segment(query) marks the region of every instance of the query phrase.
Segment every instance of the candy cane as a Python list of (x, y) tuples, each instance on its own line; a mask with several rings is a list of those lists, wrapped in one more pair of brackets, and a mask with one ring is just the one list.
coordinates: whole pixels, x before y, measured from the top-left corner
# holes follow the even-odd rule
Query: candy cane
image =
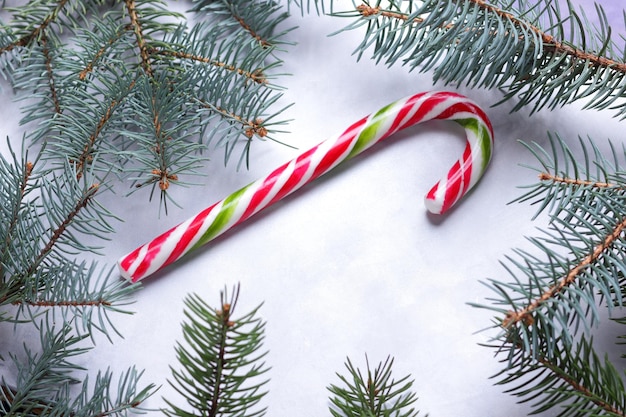
[(462, 156), (449, 171), (425, 196), (425, 206), (431, 213), (440, 214), (446, 211), (464, 196), (479, 180), (486, 168), (491, 157), (493, 145), (493, 132), (489, 120), (481, 109), (469, 99), (452, 92), (433, 92), (417, 94), (390, 104), (369, 116), (358, 121), (337, 137), (325, 141), (278, 168), (268, 175), (242, 188), (120, 259), (119, 264), (121, 275), (132, 282), (136, 282), (177, 260), (191, 251), (207, 243), (258, 212), (283, 198), (332, 169), (342, 162), (353, 157), (400, 130), (415, 124), (435, 119), (452, 120), (465, 128), (467, 143)]

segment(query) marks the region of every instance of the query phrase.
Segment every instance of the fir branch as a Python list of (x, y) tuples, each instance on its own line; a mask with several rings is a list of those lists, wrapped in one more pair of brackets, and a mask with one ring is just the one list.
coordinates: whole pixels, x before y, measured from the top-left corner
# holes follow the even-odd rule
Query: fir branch
[(225, 16), (218, 20), (216, 24), (238, 34), (244, 34), (246, 38), (253, 40), (253, 47), (260, 47), (264, 49), (272, 49), (286, 42), (280, 39), (293, 28), (287, 29), (277, 33), (276, 29), (287, 17), (289, 13), (281, 12), (280, 2), (272, 1), (265, 1), (260, 3), (253, 0), (226, 0), (215, 2), (208, 0), (194, 0), (193, 12), (203, 12), (212, 13), (218, 16)]
[(142, 412), (141, 405), (156, 390), (152, 383), (141, 389), (137, 389), (141, 373), (132, 368), (122, 374), (117, 385), (117, 394), (115, 398), (110, 391), (113, 384), (111, 372), (98, 373), (93, 384), (86, 376), (78, 393), (73, 400), (70, 387), (80, 382), (71, 375), (76, 371), (85, 370), (72, 362), (72, 358), (85, 354), (89, 349), (78, 346), (84, 337), (71, 336), (70, 327), (65, 327), (58, 331), (50, 328), (42, 328), (40, 333), (41, 345), (41, 353), (35, 354), (25, 346), (26, 360), (22, 361), (15, 356), (11, 357), (19, 371), (15, 389), (9, 386), (3, 377), (0, 381), (0, 410), (5, 416), (36, 417), (43, 415), (88, 416), (123, 416), (130, 412)]
[[(527, 284), (518, 279), (511, 285), (492, 280), (493, 288), (503, 295), (509, 291), (519, 294), (519, 298), (506, 295), (501, 302), (515, 307), (507, 312), (501, 323), (506, 329), (519, 325), (532, 329), (533, 339), (539, 326), (545, 331), (553, 326), (546, 317), (563, 316), (557, 321), (565, 326), (561, 331), (567, 332), (567, 325), (578, 312), (585, 315), (579, 304), (584, 290), (586, 303), (595, 304), (593, 289), (606, 298), (614, 297), (621, 306), (620, 272), (622, 246), (626, 240), (624, 234), (626, 223), (622, 201), (625, 190), (620, 162), (615, 152), (610, 161), (593, 146), (593, 161), (584, 141), (580, 141), (585, 159), (581, 162), (575, 160), (573, 152), (560, 137), (550, 137), (552, 155), (537, 146), (529, 148), (538, 159), (543, 169), (540, 175), (541, 182), (535, 185), (516, 201), (534, 201), (540, 205), (538, 213), (550, 206), (551, 232), (542, 239), (531, 239), (532, 243), (548, 257), (544, 261), (524, 251), (517, 251), (523, 260), (511, 262), (531, 281)], [(573, 259), (567, 259), (556, 251), (559, 246), (567, 248)], [(536, 323), (536, 317), (542, 317), (542, 323)], [(511, 275), (517, 275), (509, 268)], [(538, 309), (546, 309), (542, 314)]]
[(138, 385), (143, 373), (131, 367), (119, 377), (115, 398), (110, 391), (113, 384), (113, 376), (112, 371), (98, 372), (92, 387), (88, 377), (83, 381), (80, 393), (69, 406), (76, 416), (91, 416), (95, 417), (118, 416), (125, 416), (131, 413), (138, 414), (146, 411), (141, 405), (157, 391), (153, 383), (138, 390)]
[(606, 256), (608, 251), (612, 249), (615, 242), (619, 239), (624, 239), (623, 233), (626, 228), (626, 217), (621, 222), (615, 225), (612, 230), (608, 230), (605, 235), (604, 240), (597, 244), (588, 255), (572, 267), (567, 272), (555, 285), (553, 285), (543, 292), (540, 297), (530, 301), (526, 306), (518, 310), (508, 312), (502, 322), (502, 326), (507, 329), (521, 323), (529, 327), (534, 324), (533, 314), (546, 303), (562, 295), (567, 287), (575, 285), (580, 278), (585, 269), (594, 264), (603, 256)]
[(183, 334), (187, 347), (178, 342), (176, 350), (179, 362), (183, 368), (181, 371), (172, 370), (174, 380), (169, 382), (186, 400), (192, 411), (187, 411), (165, 399), (170, 408), (163, 411), (168, 415), (185, 416), (197, 413), (208, 416), (257, 416), (264, 415), (265, 409), (257, 409), (258, 405), (265, 394), (261, 390), (267, 381), (257, 381), (267, 370), (263, 363), (259, 363), (266, 353), (257, 354), (263, 340), (264, 323), (255, 316), (260, 306), (240, 318), (233, 317), (238, 298), (240, 287), (236, 287), (229, 299), (225, 291), (221, 293), (221, 309), (215, 309), (207, 305), (198, 295), (190, 295), (185, 299), (187, 323), (183, 324)]
[(266, 138), (275, 140), (271, 134), (273, 125), (283, 124), (283, 121), (272, 122), (273, 115), (267, 116), (267, 108), (279, 100), (282, 95), (264, 85), (250, 84), (248, 80), (238, 76), (221, 68), (208, 71), (204, 68), (198, 67), (190, 76), (198, 86), (198, 94), (194, 99), (200, 110), (197, 114), (201, 117), (204, 126), (213, 126), (211, 130), (205, 133), (207, 143), (211, 143), (219, 132), (215, 146), (224, 148), (224, 163), (228, 161), (240, 142), (245, 142), (239, 160), (240, 167), (244, 162), (248, 167), (249, 161), (249, 151), (253, 137)]
[[(32, 321), (43, 311), (52, 311), (52, 319), (59, 309), (64, 323), (75, 322), (81, 326), (79, 333), (90, 333), (94, 328), (106, 334), (109, 327), (115, 329), (107, 316), (108, 312), (122, 312), (121, 307), (128, 302), (128, 297), (136, 287), (108, 280), (110, 273), (98, 276), (95, 263), (89, 266), (69, 259), (66, 255), (74, 251), (82, 252), (96, 249), (81, 242), (74, 233), (86, 233), (102, 237), (111, 230), (106, 219), (107, 213), (93, 200), (98, 188), (94, 186), (79, 187), (72, 175), (76, 173), (66, 167), (66, 176), (56, 178), (50, 181), (37, 172), (34, 164), (22, 163), (23, 169), (11, 175), (11, 182), (0, 181), (0, 189), (7, 197), (7, 205), (2, 207), (7, 213), (0, 225), (3, 244), (0, 248), (2, 271), (0, 278), (0, 305), (13, 304), (19, 308), (13, 317), (3, 315), (3, 320), (19, 321), (24, 317)], [(16, 169), (3, 160), (3, 175), (7, 175)], [(31, 201), (23, 201), (35, 189), (41, 194)], [(33, 177), (38, 180), (34, 183), (28, 180)], [(80, 317), (85, 320), (73, 320)]]
[(3, 377), (0, 382), (3, 388), (0, 397), (3, 414), (7, 416), (32, 416), (42, 412), (50, 413), (55, 406), (52, 399), (68, 385), (79, 382), (71, 375), (75, 371), (85, 370), (83, 368), (72, 363), (71, 358), (85, 353), (89, 349), (82, 348), (77, 345), (85, 338), (81, 337), (71, 336), (69, 327), (64, 327), (58, 331), (48, 327), (40, 330), (41, 353), (37, 354), (32, 352), (25, 344), (24, 348), (26, 357), (24, 362), (20, 361), (15, 355), (11, 356), (18, 370), (16, 388), (9, 388)]
[[(11, 320), (16, 322), (21, 321), (33, 321), (45, 314), (46, 321), (54, 322), (73, 323), (77, 334), (81, 335), (85, 334), (93, 336), (96, 331), (104, 335), (112, 342), (111, 333), (121, 335), (110, 317), (111, 313), (131, 314), (125, 307), (133, 302), (132, 297), (139, 287), (117, 280), (112, 269), (99, 271), (97, 263), (69, 262), (49, 269), (43, 273), (39, 273), (16, 291), (19, 297), (10, 302), (18, 307)], [(52, 275), (57, 279), (49, 279)]]
[(154, 136), (157, 142), (157, 147), (155, 151), (160, 158), (159, 164), (160, 168), (153, 169), (151, 174), (158, 178), (159, 187), (162, 191), (166, 191), (169, 187), (169, 182), (178, 180), (178, 176), (168, 172), (168, 164), (166, 156), (166, 151), (164, 148), (165, 142), (171, 138), (167, 131), (166, 132), (161, 120), (161, 112), (157, 104), (157, 99), (155, 95), (152, 95), (151, 102), (152, 124), (154, 128)]
[[(55, 21), (66, 6), (70, 0), (60, 0), (48, 14), (44, 16), (40, 23), (34, 27), (31, 31), (23, 35), (18, 39), (8, 45), (0, 46), (0, 55), (6, 52), (11, 52), (14, 48), (27, 46), (34, 41), (39, 41), (50, 24)], [(15, 11), (20, 9), (9, 8), (9, 11)]]
[[(142, 403), (156, 391), (154, 385), (148, 385), (139, 392), (136, 387), (141, 374), (131, 367), (120, 379), (118, 387), (118, 400), (109, 400), (109, 390), (112, 383), (112, 375), (109, 371), (97, 374), (92, 394), (89, 393), (88, 376), (83, 383), (81, 393), (71, 405), (66, 404), (67, 398), (59, 398), (56, 402), (36, 398), (26, 401), (18, 397), (22, 394), (12, 387), (0, 384), (0, 410), (8, 417), (39, 417), (43, 415), (54, 415), (55, 413), (71, 417), (85, 416), (90, 417), (125, 416), (129, 413), (137, 414), (143, 412)], [(64, 387), (57, 396), (70, 395), (68, 387)]]
[(406, 376), (398, 380), (392, 379), (392, 371), (393, 359), (388, 357), (385, 362), (380, 364), (372, 371), (366, 356), (367, 368), (367, 373), (365, 377), (360, 370), (354, 366), (348, 357), (345, 365), (349, 373), (348, 377), (336, 374), (346, 387), (331, 385), (328, 389), (333, 395), (330, 399), (332, 406), (329, 410), (334, 417), (380, 417), (384, 416), (405, 417), (415, 417), (420, 413), (411, 406), (417, 401), (416, 395), (410, 391), (414, 381), (409, 380), (410, 376)]
[[(524, 31), (530, 29), (536, 36), (542, 40), (543, 48), (547, 50), (552, 50), (554, 53), (566, 55), (575, 60), (587, 61), (590, 66), (595, 66), (615, 69), (621, 72), (626, 72), (626, 63), (607, 58), (596, 54), (590, 53), (564, 42), (559, 41), (553, 36), (543, 31), (536, 26), (525, 21), (513, 14), (495, 6), (487, 3), (482, 0), (467, 0), (470, 4), (474, 5), (485, 13), (492, 13), (498, 16), (500, 19), (510, 21), (520, 31)], [(363, 17), (375, 16), (379, 15), (390, 19), (394, 19), (406, 22), (409, 20), (409, 14), (391, 11), (387, 10), (383, 10), (379, 7), (372, 7), (366, 4), (361, 4), (355, 8)], [(424, 19), (418, 16), (410, 19), (412, 23), (423, 23)], [(449, 30), (454, 28), (455, 23), (449, 23), (438, 27)], [(491, 31), (489, 34), (495, 37), (502, 35), (497, 31)], [(513, 36), (513, 34), (504, 32), (505, 36)], [(521, 36), (520, 41), (525, 40)], [(468, 31), (473, 29), (465, 29)]]
[[(105, 140), (103, 133), (105, 126), (111, 121), (113, 114), (119, 110), (123, 101), (132, 90), (136, 83), (136, 79), (132, 79), (122, 91), (119, 97), (114, 96), (108, 104), (102, 110), (102, 114), (95, 126), (93, 131), (89, 136), (86, 141), (82, 151), (77, 157), (70, 157), (70, 161), (75, 167), (77, 174), (77, 179), (81, 179), (88, 167), (94, 161), (94, 155), (97, 151), (97, 143)], [(59, 123), (65, 125), (65, 120), (60, 120)]]
[(533, 401), (532, 406), (535, 414), (562, 406), (560, 417), (605, 415), (617, 417), (626, 417), (626, 392), (620, 373), (606, 357), (602, 361), (594, 350), (592, 340), (582, 337), (573, 348), (559, 344), (557, 354), (550, 358), (539, 355), (536, 359), (526, 355), (520, 345), (516, 353), (506, 361), (507, 367), (496, 376), (500, 385), (516, 384), (506, 392), (521, 397), (523, 402)]
[(142, 152), (135, 152), (135, 147), (122, 154), (133, 160), (133, 166), (127, 168), (125, 172), (135, 174), (136, 188), (140, 188), (151, 184), (160, 190), (161, 200), (167, 211), (166, 198), (171, 183), (178, 183), (181, 174), (193, 174), (200, 164), (197, 154), (206, 148), (203, 145), (193, 141), (199, 134), (198, 118), (189, 116), (189, 101), (188, 92), (193, 82), (179, 74), (169, 74), (160, 71), (154, 78), (141, 77), (136, 92), (129, 101), (129, 106), (139, 116), (131, 123), (136, 125), (137, 129), (128, 135)]
[(245, 31), (249, 33), (262, 47), (266, 48), (271, 46), (270, 42), (262, 38), (243, 18), (234, 12), (233, 13), (233, 17)]
[[(36, 186), (32, 183), (37, 180), (37, 174), (33, 174), (34, 163), (27, 161), (25, 156), (21, 161), (8, 143), (8, 149), (13, 159), (12, 164), (0, 154), (0, 195), (4, 196), (0, 209), (1, 218), (0, 231), (2, 246), (0, 250), (0, 306), (15, 302), (21, 298), (23, 286), (21, 280), (13, 280), (9, 279), (13, 271), (9, 260), (18, 258), (19, 250), (13, 243), (16, 236), (20, 234), (25, 211), (29, 211), (26, 201), (28, 195)], [(7, 316), (3, 312), (0, 316), (0, 320), (6, 320)]]
[(201, 102), (201, 106), (223, 116), (226, 119), (241, 124), (244, 129), (244, 135), (250, 139), (255, 135), (261, 138), (267, 136), (268, 131), (263, 125), (263, 119), (257, 118), (254, 120), (246, 120), (241, 116), (220, 107), (207, 102)]
[(112, 305), (111, 302), (103, 299), (91, 300), (55, 300), (51, 301), (38, 299), (39, 300), (24, 300), (13, 302), (14, 305), (27, 304), (32, 307), (103, 307), (101, 306), (109, 307)]
[[(626, 201), (625, 172), (626, 149), (619, 153), (611, 144), (609, 156), (604, 155), (592, 141), (579, 140), (580, 149), (577, 153), (559, 137), (550, 136), (549, 152), (538, 145), (526, 145), (539, 161), (540, 182), (531, 186), (517, 201), (530, 201), (539, 205), (538, 213), (548, 209), (549, 229), (542, 237), (528, 239), (540, 253), (534, 254), (527, 250), (516, 250), (517, 258), (510, 257), (504, 266), (513, 279), (509, 282), (492, 278), (487, 284), (497, 296), (490, 299), (492, 306), (480, 306), (498, 313), (494, 321), (499, 329), (493, 346), (500, 354), (504, 353), (506, 366), (500, 374), (502, 384), (516, 384), (509, 391), (528, 401), (538, 399), (533, 405), (537, 413), (563, 405), (561, 416), (605, 415), (624, 416), (626, 412), (626, 397), (621, 376), (608, 359), (600, 360), (594, 349), (592, 339), (587, 337), (591, 327), (601, 322), (600, 307), (605, 306), (609, 311), (624, 306), (624, 291), (626, 287)], [(583, 155), (582, 161), (574, 157), (578, 152)]]
[[(23, 208), (24, 201), (30, 189), (35, 188), (31, 185), (29, 188), (29, 184), (33, 179), (33, 175), (34, 163), (30, 162), (25, 158), (20, 161), (8, 142), (8, 149), (13, 159), (12, 164), (0, 155), (0, 184), (0, 194), (5, 197), (4, 204), (0, 205), (2, 211), (3, 225), (2, 229), (3, 241), (2, 249), (0, 251), (0, 259), (4, 259), (7, 257), (11, 242), (16, 233), (16, 229), (19, 225), (21, 209)], [(0, 262), (0, 276), (4, 276), (4, 262)], [(2, 297), (0, 297), (0, 304), (2, 304)]]
[[(23, 166), (22, 170), (23, 174), (19, 177), (20, 181), (18, 188), (17, 197), (15, 201), (11, 206), (11, 212), (9, 216), (7, 216), (8, 224), (4, 232), (5, 236), (4, 241), (3, 250), (0, 254), (0, 258), (4, 258), (6, 254), (6, 250), (10, 242), (11, 237), (14, 233), (15, 229), (18, 225), (20, 208), (25, 197), (29, 182), (31, 179), (34, 166), (33, 162), (26, 162)], [(6, 164), (6, 160), (2, 157), (1, 161)], [(11, 149), (9, 144), (9, 152), (14, 153)], [(0, 263), (0, 274), (2, 271), (2, 266)], [(7, 166), (2, 167), (7, 169)]]
[[(208, 145), (216, 135), (220, 137), (214, 146), (224, 148), (224, 161), (228, 161), (233, 151), (242, 138), (245, 142), (239, 163), (248, 159), (251, 140), (254, 136), (262, 139), (270, 136), (270, 126), (265, 115), (266, 107), (278, 100), (281, 96), (270, 83), (267, 72), (279, 63), (265, 63), (271, 56), (273, 48), (250, 47), (248, 35), (240, 32), (231, 33), (231, 27), (200, 22), (188, 31), (181, 28), (168, 38), (166, 44), (174, 47), (153, 49), (152, 51), (166, 60), (176, 59), (187, 78), (182, 82), (194, 90), (189, 96), (189, 104), (193, 108), (200, 106), (200, 112), (195, 111), (199, 117), (197, 121), (202, 136)], [(176, 45), (185, 45), (184, 49)]]
[[(556, 53), (568, 56), (575, 61), (586, 61), (588, 65), (615, 69), (621, 72), (626, 72), (626, 63), (607, 58), (599, 55), (587, 52), (568, 43), (557, 40), (555, 37), (543, 31), (538, 27), (525, 21), (511, 13), (488, 3), (482, 0), (466, 0), (488, 13), (494, 13), (502, 19), (511, 21), (513, 25), (521, 30), (530, 29), (537, 37), (541, 38), (544, 49), (551, 50)], [(493, 35), (498, 35), (494, 31)]]
[[(13, 266), (11, 274), (24, 278), (33, 274), (40, 267), (53, 251), (63, 245), (71, 245), (76, 242), (76, 248), (85, 249), (84, 245), (78, 244), (71, 234), (70, 228), (80, 229), (82, 222), (103, 221), (103, 217), (97, 214), (93, 220), (85, 213), (98, 189), (98, 185), (94, 184), (83, 189), (79, 187), (71, 188), (72, 183), (66, 178), (61, 177), (53, 179), (51, 183), (42, 178), (43, 190), (46, 194), (38, 198), (39, 202), (20, 206), (19, 229), (9, 227), (6, 240), (9, 248), (19, 244), (23, 256), (19, 259), (4, 259), (4, 267)], [(98, 229), (105, 230), (106, 222), (99, 228), (94, 228), (94, 234)], [(4, 253), (20, 253), (10, 249)]]
[(502, 88), (505, 92), (505, 99), (518, 98), (514, 111), (533, 103), (531, 111), (537, 111), (545, 106), (551, 108), (589, 97), (586, 107), (596, 109), (617, 108), (619, 117), (626, 115), (626, 105), (623, 92), (626, 87), (626, 58), (619, 52), (611, 37), (611, 30), (602, 9), (597, 6), (601, 26), (589, 35), (590, 28), (584, 24), (586, 17), (575, 12), (569, 2), (567, 13), (563, 13), (548, 0), (531, 3), (522, 0), (488, 3), (481, 0), (429, 0), (422, 2), (413, 1), (401, 2), (388, 1), (385, 7), (378, 1), (375, 7), (366, 2), (356, 6), (353, 10), (334, 14), (356, 19), (344, 29), (348, 30), (367, 25), (363, 41), (357, 48), (359, 57), (373, 45), (373, 58), (391, 65), (398, 62), (423, 71), (433, 70), (433, 80), (443, 80), (448, 83), (466, 84), (473, 87)]
[[(182, 16), (168, 11), (161, 1), (125, 0), (104, 12), (91, 4), (83, 9), (69, 0), (63, 15), (59, 15), (55, 26), (48, 25), (43, 41), (29, 46), (16, 57), (22, 64), (9, 74), (17, 90), (27, 90), (37, 99), (25, 105), (23, 123), (36, 125), (29, 138), (46, 144), (46, 159), (56, 161), (56, 167), (68, 157), (81, 180), (87, 170), (96, 174), (99, 181), (112, 172), (138, 186), (154, 185), (160, 193), (163, 205), (172, 199), (169, 192), (172, 184), (188, 184), (183, 175), (195, 175), (208, 158), (200, 154), (216, 136), (215, 146), (224, 149), (225, 163), (237, 147), (243, 149), (239, 161), (248, 164), (252, 138), (271, 138), (272, 128), (283, 122), (268, 122), (278, 114), (267, 109), (281, 97), (271, 82), (273, 69), (281, 64), (274, 55), (283, 33), (273, 29), (287, 16), (275, 2), (251, 2), (237, 15), (273, 46), (261, 47), (257, 42), (250, 43), (250, 33), (232, 26), (232, 15), (226, 24), (202, 22), (190, 27), (183, 24)], [(166, 106), (159, 109), (161, 119), (176, 120), (180, 128), (167, 127), (166, 132), (158, 127), (164, 123), (155, 123), (155, 114), (145, 117), (133, 112), (150, 110), (144, 105), (138, 105), (138, 100), (149, 97), (135, 90), (142, 77), (159, 81), (152, 87), (158, 95), (171, 94), (171, 98), (162, 97), (157, 100)], [(15, 11), (17, 22), (40, 22), (42, 9)], [(67, 25), (75, 36), (68, 42), (58, 34)], [(157, 134), (149, 141), (143, 132), (153, 132)], [(7, 25), (8, 33), (20, 31)], [(8, 59), (3, 70), (10, 71)], [(217, 14), (210, 6), (206, 11)]]
[(540, 183), (527, 187), (529, 191), (514, 201), (521, 202), (531, 201), (539, 206), (536, 215), (548, 208), (552, 215), (558, 215), (563, 207), (574, 198), (581, 197), (581, 201), (596, 190), (601, 195), (612, 195), (625, 190), (626, 180), (618, 152), (610, 141), (611, 154), (610, 158), (603, 155), (591, 139), (585, 140), (578, 138), (579, 147), (584, 156), (584, 160), (579, 163), (565, 140), (558, 135), (548, 133), (550, 152), (537, 145), (529, 145), (522, 143), (536, 158), (542, 169), (531, 168), (538, 172)]

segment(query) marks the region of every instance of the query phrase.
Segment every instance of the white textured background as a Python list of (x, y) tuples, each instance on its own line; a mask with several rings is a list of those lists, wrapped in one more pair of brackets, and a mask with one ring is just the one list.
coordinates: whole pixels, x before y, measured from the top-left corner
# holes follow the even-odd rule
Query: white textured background
[[(599, 146), (606, 147), (606, 140), (623, 141), (623, 127), (609, 112), (581, 111), (581, 103), (531, 116), (524, 112), (509, 114), (510, 104), (490, 109), (499, 98), (498, 93), (456, 88), (486, 108), (495, 129), (496, 141), (493, 162), (479, 186), (459, 207), (443, 217), (427, 216), (421, 197), (460, 155), (465, 141), (454, 124), (436, 122), (411, 129), (355, 159), (224, 236), (186, 260), (147, 280), (132, 306), (135, 316), (115, 318), (124, 339), (104, 340), (83, 360), (92, 371), (109, 367), (119, 373), (133, 364), (146, 371), (142, 381), (163, 386), (145, 406), (157, 408), (163, 405), (161, 397), (177, 398), (167, 383), (170, 365), (177, 366), (173, 346), (181, 337), (183, 298), (193, 291), (217, 306), (220, 290), (241, 283), (240, 314), (264, 302), (260, 312), (267, 322), (266, 345), (271, 380), (266, 401), (270, 416), (328, 416), (327, 385), (338, 382), (334, 372), (342, 370), (346, 355), (362, 367), (366, 352), (372, 364), (394, 355), (396, 376), (413, 375), (419, 408), (433, 416), (518, 417), (526, 415), (527, 405), (518, 405), (488, 378), (501, 369), (491, 350), (478, 346), (492, 334), (479, 331), (490, 325), (491, 314), (468, 306), (467, 302), (482, 302), (490, 294), (479, 281), (488, 278), (508, 279), (500, 263), (513, 247), (530, 248), (523, 236), (536, 234), (535, 228), (546, 226), (542, 220), (530, 221), (535, 209), (527, 204), (506, 205), (523, 192), (516, 187), (536, 182), (535, 172), (521, 166), (535, 161), (517, 140), (547, 142), (547, 131), (558, 132), (573, 143), (578, 135), (591, 135)], [(253, 145), (251, 170), (236, 172), (234, 164), (224, 169), (219, 151), (209, 164), (203, 187), (173, 189), (173, 196), (184, 209), (171, 208), (169, 216), (159, 215), (158, 204), (147, 204), (147, 195), (136, 194), (129, 199), (109, 194), (100, 201), (126, 221), (117, 225), (118, 234), (106, 245), (104, 262), (112, 264), (122, 255), (332, 135), (337, 134), (359, 118), (395, 100), (422, 90), (455, 88), (432, 84), (430, 74), (410, 73), (398, 66), (388, 69), (369, 60), (367, 53), (358, 64), (351, 54), (361, 37), (353, 32), (327, 36), (349, 22), (339, 18), (294, 15), (286, 24), (300, 26), (289, 38), (298, 44), (287, 49), (283, 70), (293, 75), (279, 80), (286, 88), (284, 103), (296, 103), (283, 116), (294, 119), (281, 139), (299, 148), (295, 150), (268, 142)], [(0, 105), (0, 136), (19, 144), (18, 107), (4, 98)], [(619, 329), (606, 322), (596, 338), (611, 350)], [(619, 29), (623, 26), (619, 2), (604, 1)], [(20, 342), (30, 332), (21, 326), (12, 342), (0, 336), (0, 347)], [(593, 16), (592, 1), (578, 2)]]

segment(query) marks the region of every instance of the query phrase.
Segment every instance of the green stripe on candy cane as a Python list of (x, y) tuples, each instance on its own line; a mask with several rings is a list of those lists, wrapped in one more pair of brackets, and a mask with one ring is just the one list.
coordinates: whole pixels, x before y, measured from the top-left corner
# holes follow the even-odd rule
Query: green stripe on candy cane
[(232, 218), (240, 201), (240, 198), (252, 184), (251, 184), (233, 193), (226, 198), (221, 209), (216, 217), (207, 230), (191, 248), (189, 251), (196, 249), (210, 241), (220, 234), (221, 231), (224, 230)]
[(346, 160), (351, 158), (359, 154), (373, 144), (380, 130), (386, 119), (385, 116), (398, 102), (394, 102), (382, 108), (371, 117), (368, 124), (358, 136), (358, 138), (353, 147), (350, 153), (346, 158)]
[(425, 197), (426, 208), (433, 213), (440, 214), (446, 211), (467, 193), (478, 181), (484, 172), (491, 157), (493, 137), (491, 125), (483, 111), (467, 98), (452, 92), (433, 92), (416, 94), (384, 107), (372, 115), (355, 122), (342, 134), (321, 143), (278, 168), (268, 175), (239, 190), (204, 210), (189, 220), (173, 228), (133, 251), (119, 260), (120, 274), (135, 283), (210, 241), (265, 208), (333, 169), (342, 162), (353, 157), (396, 132), (412, 125), (435, 119), (454, 121), (463, 126), (466, 132), (466, 147), (462, 156)]
[[(454, 122), (456, 122), (462, 126), (467, 130), (472, 130), (476, 136), (480, 137), (485, 137), (489, 135), (488, 127), (481, 123), (476, 119), (455, 119)], [(485, 171), (489, 163), (491, 155), (493, 151), (493, 145), (491, 141), (480, 141), (480, 147), (482, 155), (482, 164), (480, 167), (480, 171)]]

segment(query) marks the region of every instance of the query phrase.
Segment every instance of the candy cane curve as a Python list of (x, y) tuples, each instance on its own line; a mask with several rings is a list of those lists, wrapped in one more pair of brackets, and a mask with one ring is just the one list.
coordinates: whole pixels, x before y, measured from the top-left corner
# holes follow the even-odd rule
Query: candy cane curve
[(219, 236), (228, 230), (331, 170), (342, 162), (356, 156), (380, 141), (407, 127), (434, 119), (454, 121), (464, 127), (467, 139), (465, 149), (461, 157), (448, 172), (425, 196), (425, 205), (428, 211), (439, 215), (447, 211), (475, 186), (485, 171), (492, 155), (493, 143), (493, 130), (485, 113), (468, 98), (452, 92), (431, 92), (417, 94), (392, 103), (356, 122), (338, 137), (324, 141), (276, 169), (267, 176), (244, 187), (121, 258), (118, 263), (121, 275), (132, 282), (137, 282)]

